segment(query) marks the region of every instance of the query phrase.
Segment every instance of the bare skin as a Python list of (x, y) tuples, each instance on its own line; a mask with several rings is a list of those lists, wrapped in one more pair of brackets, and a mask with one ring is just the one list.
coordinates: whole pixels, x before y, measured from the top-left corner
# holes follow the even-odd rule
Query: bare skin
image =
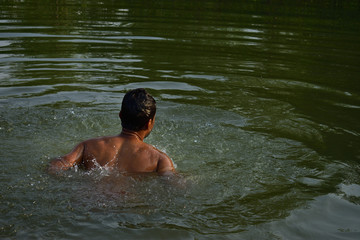
[(76, 165), (83, 166), (87, 171), (98, 166), (104, 167), (105, 166), (109, 169), (127, 173), (145, 173), (156, 172), (163, 175), (175, 172), (172, 160), (164, 153), (143, 141), (150, 133), (154, 125), (155, 117), (146, 124), (146, 129), (135, 132), (124, 129), (119, 135), (90, 139), (80, 143), (69, 153), (50, 162), (48, 170), (53, 173), (68, 169)]

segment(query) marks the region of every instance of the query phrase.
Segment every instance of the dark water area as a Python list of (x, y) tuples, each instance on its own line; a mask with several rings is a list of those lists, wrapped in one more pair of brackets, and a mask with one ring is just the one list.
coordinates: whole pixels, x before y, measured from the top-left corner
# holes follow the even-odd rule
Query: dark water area
[[(30, 1), (1, 0), (0, 5), (0, 151), (1, 211), (0, 226), (2, 239), (284, 239), (360, 239), (360, 84), (360, 1), (351, 1), (75, 1)], [(144, 175), (122, 176), (101, 168), (88, 172), (74, 168), (59, 176), (51, 176), (44, 170), (51, 159), (69, 152), (77, 142), (93, 137), (118, 134), (121, 130), (118, 113), (125, 91), (143, 86), (156, 98), (158, 109), (155, 128), (146, 141), (169, 154), (180, 176), (173, 178)]]

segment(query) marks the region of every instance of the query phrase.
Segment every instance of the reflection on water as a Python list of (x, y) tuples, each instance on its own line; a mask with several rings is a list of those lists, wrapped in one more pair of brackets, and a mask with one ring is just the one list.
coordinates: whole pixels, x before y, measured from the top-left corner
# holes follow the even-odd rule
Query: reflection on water
[[(358, 84), (360, 37), (359, 1), (294, 1), (287, 3), (277, 2), (210, 1), (206, 3), (189, 1), (87, 1), (25, 2), (8, 0), (3, 2), (0, 11), (0, 130), (2, 139), (1, 150), (1, 236), (21, 238), (90, 238), (181, 239), (327, 239), (331, 238), (358, 239), (360, 230), (358, 226), (360, 211), (359, 125), (360, 93)], [(157, 99), (158, 111), (155, 129), (146, 141), (167, 153), (174, 161), (180, 176), (172, 180), (155, 176), (113, 176), (103, 169), (87, 172), (74, 169), (59, 177), (50, 176), (43, 170), (51, 158), (67, 152), (78, 142), (91, 137), (116, 134), (121, 131), (118, 115), (121, 100), (127, 89), (146, 87)]]

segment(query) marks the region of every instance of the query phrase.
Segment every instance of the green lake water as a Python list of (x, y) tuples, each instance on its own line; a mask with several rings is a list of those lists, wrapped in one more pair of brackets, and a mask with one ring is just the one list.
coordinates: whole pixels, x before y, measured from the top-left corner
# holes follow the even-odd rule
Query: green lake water
[[(0, 238), (7, 239), (360, 239), (360, 1), (342, 1), (170, 1), (60, 0), (54, 1), (0, 0), (0, 184)], [(115, 176), (101, 168), (88, 172), (73, 168), (60, 176), (51, 176), (44, 170), (51, 159), (69, 152), (77, 142), (93, 137), (118, 134), (121, 130), (118, 114), (125, 91), (139, 87), (145, 88), (156, 98), (158, 109), (155, 128), (146, 141), (167, 153), (173, 160), (180, 177), (170, 179), (154, 176)]]

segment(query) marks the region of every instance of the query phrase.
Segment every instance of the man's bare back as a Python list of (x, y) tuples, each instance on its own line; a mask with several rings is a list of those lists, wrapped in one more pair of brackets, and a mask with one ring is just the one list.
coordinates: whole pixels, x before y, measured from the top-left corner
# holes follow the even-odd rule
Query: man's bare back
[[(121, 172), (134, 173), (139, 173), (156, 172), (160, 174), (164, 174), (174, 172), (174, 168), (172, 160), (164, 153), (152, 146), (142, 141), (148, 136), (152, 130), (155, 122), (155, 112), (151, 118), (147, 120), (143, 126), (139, 129), (131, 130), (124, 128), (120, 135), (115, 136), (90, 139), (80, 143), (69, 153), (50, 162), (49, 171), (52, 172), (56, 172), (68, 169), (76, 165), (81, 166), (87, 170), (89, 170), (99, 166), (114, 170)], [(127, 120), (122, 114), (127, 113), (123, 102), (123, 106), (120, 115), (123, 123)], [(123, 124), (129, 128), (133, 128), (131, 124), (127, 125)]]
[(118, 170), (119, 172), (138, 173), (153, 172), (164, 173), (174, 171), (174, 167), (170, 158), (164, 153), (150, 145), (141, 141), (138, 137), (123, 133), (118, 136), (96, 138), (85, 141), (79, 144), (68, 154), (53, 161), (51, 170), (64, 170), (70, 168), (75, 165), (83, 166), (87, 170), (89, 170), (100, 166)]

